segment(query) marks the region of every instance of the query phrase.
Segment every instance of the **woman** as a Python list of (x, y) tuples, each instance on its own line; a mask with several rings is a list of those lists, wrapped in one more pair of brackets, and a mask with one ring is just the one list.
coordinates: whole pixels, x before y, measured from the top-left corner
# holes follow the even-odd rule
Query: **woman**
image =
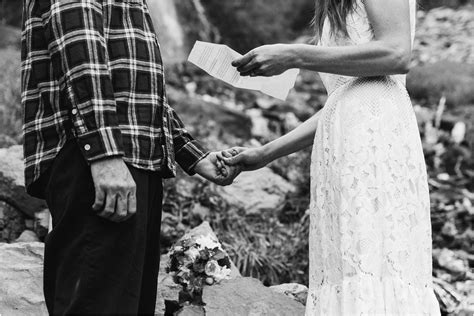
[(280, 157), (290, 154), (313, 144), (311, 179), (310, 275), (309, 294), (306, 307), (306, 315), (440, 315), (440, 310), (432, 288), (431, 233), (429, 196), (424, 158), (415, 116), (405, 86), (405, 75), (408, 71), (414, 35), (416, 0), (318, 0), (315, 19), (319, 45), (283, 44), (258, 47), (233, 63), (243, 75), (258, 76), (273, 76), (291, 68), (302, 68), (319, 72), (329, 94), (326, 105), (321, 111), (288, 134), (259, 148), (235, 148), (222, 152), (221, 159), (229, 165), (241, 165), (244, 170), (257, 169)]

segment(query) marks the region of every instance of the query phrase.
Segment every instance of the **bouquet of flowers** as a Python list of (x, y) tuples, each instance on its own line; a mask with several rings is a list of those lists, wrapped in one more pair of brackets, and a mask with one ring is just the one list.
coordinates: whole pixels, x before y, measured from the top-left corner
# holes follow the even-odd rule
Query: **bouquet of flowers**
[(202, 289), (205, 284), (212, 285), (230, 277), (231, 269), (231, 262), (229, 257), (222, 248), (222, 245), (211, 235), (206, 236), (190, 237), (180, 240), (171, 248), (170, 255), (170, 261), (166, 272), (173, 276), (174, 282), (183, 286), (183, 289), (180, 301), (189, 301), (200, 302), (202, 295)]

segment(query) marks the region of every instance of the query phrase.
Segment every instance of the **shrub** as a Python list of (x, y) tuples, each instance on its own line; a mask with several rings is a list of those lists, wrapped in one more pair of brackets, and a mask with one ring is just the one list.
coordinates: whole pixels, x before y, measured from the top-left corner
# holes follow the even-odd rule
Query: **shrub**
[(430, 104), (436, 104), (442, 95), (446, 96), (448, 105), (461, 105), (474, 104), (474, 93), (471, 91), (474, 86), (474, 65), (444, 61), (440, 62), (416, 67), (411, 70), (407, 78), (407, 88), (412, 98)]

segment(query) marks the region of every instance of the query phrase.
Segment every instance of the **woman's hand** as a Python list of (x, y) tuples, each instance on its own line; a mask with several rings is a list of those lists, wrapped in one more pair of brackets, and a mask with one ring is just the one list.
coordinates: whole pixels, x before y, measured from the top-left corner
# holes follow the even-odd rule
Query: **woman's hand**
[(253, 148), (237, 147), (221, 151), (218, 155), (218, 158), (223, 161), (226, 165), (231, 166), (240, 166), (242, 171), (249, 171), (259, 169), (263, 167), (269, 163), (265, 158), (262, 148)]
[(273, 45), (266, 45), (255, 48), (240, 58), (233, 61), (232, 66), (236, 67), (242, 76), (273, 76), (278, 75), (291, 68), (293, 68), (291, 63), (292, 59), (290, 48), (290, 45), (282, 44), (275, 44)]

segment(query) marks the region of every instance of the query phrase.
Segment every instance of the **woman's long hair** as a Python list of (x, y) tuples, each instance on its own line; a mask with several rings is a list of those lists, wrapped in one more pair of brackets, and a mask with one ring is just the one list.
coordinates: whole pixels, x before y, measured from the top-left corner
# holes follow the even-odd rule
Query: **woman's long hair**
[(316, 0), (315, 7), (315, 15), (313, 20), (313, 24), (315, 28), (317, 40), (321, 38), (323, 28), (326, 18), (328, 19), (331, 30), (331, 34), (332, 33), (342, 32), (345, 36), (348, 33), (347, 28), (346, 19), (349, 14), (355, 9), (356, 0)]

